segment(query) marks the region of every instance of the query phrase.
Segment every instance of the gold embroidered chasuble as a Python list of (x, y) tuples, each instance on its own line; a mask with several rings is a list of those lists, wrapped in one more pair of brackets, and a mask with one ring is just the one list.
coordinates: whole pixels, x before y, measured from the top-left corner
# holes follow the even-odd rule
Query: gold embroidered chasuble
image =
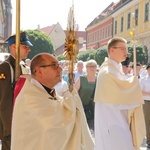
[(88, 128), (82, 106), (81, 101), (75, 91), (73, 93), (67, 92), (64, 97), (64, 100), (57, 96), (57, 100), (51, 100), (53, 99), (44, 89), (37, 81), (31, 78), (27, 78), (24, 85), (16, 99), (13, 116), (12, 125), (12, 139), (11, 150), (70, 150), (94, 150), (94, 143), (92, 137)]

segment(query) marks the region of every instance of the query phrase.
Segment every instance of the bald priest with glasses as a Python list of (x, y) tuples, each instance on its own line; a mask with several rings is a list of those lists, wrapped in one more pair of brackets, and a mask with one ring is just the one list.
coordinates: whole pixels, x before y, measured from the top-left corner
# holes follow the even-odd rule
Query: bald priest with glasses
[(91, 135), (88, 128), (80, 99), (76, 92), (74, 91), (71, 93), (67, 90), (63, 98), (58, 96), (58, 95), (55, 91), (54, 86), (61, 81), (62, 77), (62, 68), (59, 66), (58, 61), (53, 55), (46, 53), (40, 53), (33, 58), (31, 62), (31, 77), (30, 75), (22, 77), (18, 82), (15, 89), (15, 97), (16, 97), (13, 114), (12, 123), (12, 139), (11, 150), (94, 150), (94, 143)]

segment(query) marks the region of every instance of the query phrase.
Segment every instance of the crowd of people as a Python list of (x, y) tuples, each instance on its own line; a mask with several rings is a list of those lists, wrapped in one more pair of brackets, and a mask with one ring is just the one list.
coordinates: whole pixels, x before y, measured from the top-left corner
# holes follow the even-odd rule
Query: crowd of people
[(9, 37), (7, 40), (10, 51), (10, 55), (5, 61), (0, 64), (0, 138), (2, 142), (2, 150), (31, 150), (35, 149), (40, 150), (45, 150), (49, 149), (54, 150), (113, 150), (139, 150), (145, 135), (147, 142), (147, 147), (150, 148), (150, 118), (149, 112), (150, 103), (150, 64), (144, 65), (136, 64), (136, 74), (133, 70), (133, 62), (127, 63), (128, 57), (129, 56), (125, 39), (121, 37), (115, 37), (109, 40), (107, 47), (108, 59), (107, 57), (100, 67), (94, 59), (84, 62), (80, 60), (75, 64), (74, 73), (74, 88), (72, 92), (69, 92), (68, 88), (69, 82), (68, 71), (69, 61), (58, 61), (56, 57), (47, 53), (41, 53), (34, 56), (31, 61), (27, 56), (32, 45), (25, 32), (20, 32), (20, 78), (16, 83), (15, 78), (15, 35)]

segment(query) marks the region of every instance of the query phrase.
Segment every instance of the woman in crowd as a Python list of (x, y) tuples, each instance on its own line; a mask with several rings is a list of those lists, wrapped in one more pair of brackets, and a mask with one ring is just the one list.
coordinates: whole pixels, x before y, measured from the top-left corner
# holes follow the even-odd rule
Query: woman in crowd
[(78, 92), (79, 95), (81, 99), (84, 109), (84, 110), (87, 120), (89, 127), (92, 130), (94, 130), (94, 104), (93, 99), (94, 95), (93, 97), (95, 91), (93, 90), (95, 90), (96, 78), (97, 64), (95, 60), (89, 60), (88, 62), (87, 60), (86, 67), (86, 74), (79, 77), (75, 83), (75, 87)]

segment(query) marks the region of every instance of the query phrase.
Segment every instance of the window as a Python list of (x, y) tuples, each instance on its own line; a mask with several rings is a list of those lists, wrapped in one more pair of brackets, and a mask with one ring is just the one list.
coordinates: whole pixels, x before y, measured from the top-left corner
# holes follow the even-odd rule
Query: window
[(89, 44), (89, 36), (88, 34), (87, 40), (87, 44)]
[(92, 33), (92, 41), (90, 42), (94, 42), (94, 33)]
[(122, 16), (121, 18), (121, 32), (123, 32), (124, 22), (124, 18)]
[(128, 13), (127, 24), (127, 29), (130, 29), (131, 23), (131, 15), (132, 14)]
[(102, 39), (106, 38), (105, 37), (105, 28), (103, 28), (103, 34), (101, 35), (103, 35)]
[(115, 21), (115, 34), (117, 34), (117, 21)]
[(109, 36), (112, 36), (112, 25), (110, 25), (109, 28), (110, 29), (109, 32)]
[(99, 32), (98, 35), (98, 40), (100, 40), (100, 30), (97, 32)]
[(107, 27), (105, 27), (104, 30), (104, 38), (108, 37), (107, 36)]
[(94, 32), (94, 37), (93, 42), (97, 41), (96, 40), (96, 32)]
[(102, 38), (102, 29), (100, 29), (100, 41)]
[(137, 27), (138, 23), (138, 18), (139, 12), (137, 8), (135, 11), (135, 24)]
[(146, 3), (145, 6), (145, 22), (148, 21), (149, 21), (149, 3)]
[(99, 39), (99, 31), (97, 31), (97, 42)]
[(108, 27), (108, 38), (110, 35), (110, 24)]
[(108, 30), (109, 26), (107, 26), (106, 29), (106, 39), (108, 36)]

